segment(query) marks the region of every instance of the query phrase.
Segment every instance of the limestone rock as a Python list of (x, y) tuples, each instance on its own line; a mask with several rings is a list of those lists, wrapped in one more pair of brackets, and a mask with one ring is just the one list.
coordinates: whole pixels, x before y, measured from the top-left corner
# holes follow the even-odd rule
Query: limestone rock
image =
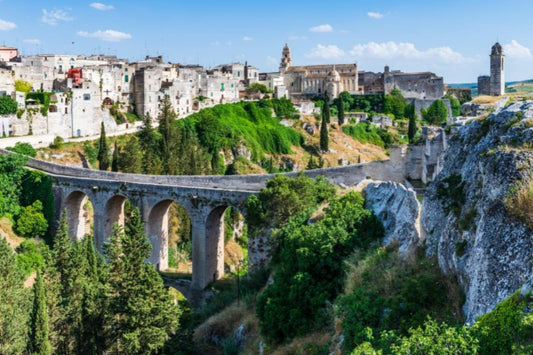
[(397, 240), (400, 246), (399, 249), (401, 253), (406, 253), (419, 244), (421, 237), (419, 227), (419, 221), (420, 207), (415, 192), (411, 189), (407, 189), (404, 185), (393, 182), (370, 182), (364, 190), (365, 198), (365, 208), (372, 210), (383, 224), (385, 231), (385, 235), (383, 239), (383, 245), (388, 245)]
[[(422, 209), (422, 225), (426, 235), (427, 254), (436, 255), (442, 270), (456, 275), (467, 297), (463, 309), (469, 323), (473, 323), (477, 317), (492, 310), (498, 303), (508, 297), (533, 277), (533, 265), (530, 258), (533, 253), (533, 231), (507, 213), (504, 200), (515, 183), (524, 179), (533, 163), (533, 151), (520, 148), (532, 141), (526, 122), (533, 114), (533, 101), (515, 103), (505, 108), (497, 110), (483, 121), (474, 121), (460, 128), (457, 134), (452, 136), (443, 162), (443, 169), (427, 190)], [(455, 210), (449, 206), (454, 198), (448, 195), (449, 187), (446, 183), (450, 176), (459, 177), (464, 201)], [(506, 141), (513, 146), (506, 148)]]

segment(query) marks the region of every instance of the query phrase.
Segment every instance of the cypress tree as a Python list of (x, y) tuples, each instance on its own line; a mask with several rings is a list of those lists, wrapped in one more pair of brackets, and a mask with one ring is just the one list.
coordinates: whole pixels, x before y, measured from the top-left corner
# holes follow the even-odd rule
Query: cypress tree
[(169, 96), (166, 94), (162, 102), (162, 108), (160, 114), (158, 118), (159, 123), (158, 130), (161, 135), (162, 139), (161, 150), (162, 154), (161, 157), (163, 164), (163, 174), (172, 174), (172, 164), (173, 160), (172, 152), (173, 140), (178, 137), (173, 137), (176, 131), (171, 128), (171, 121), (177, 117), (171, 105)]
[(320, 132), (320, 148), (323, 152), (327, 152), (329, 149), (329, 144), (328, 125), (330, 121), (329, 98), (326, 91), (324, 95), (324, 104), (322, 110), (322, 118)]
[(410, 114), (408, 125), (408, 137), (409, 143), (413, 143), (416, 134), (417, 128), (416, 118), (416, 114), (412, 114), (411, 116)]
[(114, 143), (113, 158), (112, 156), (111, 170), (114, 172), (118, 172), (119, 160), (119, 150), (116, 140)]
[(10, 246), (4, 238), (0, 235), (0, 341), (0, 354), (22, 354), (26, 352), (30, 316), (31, 304), (30, 293), (23, 287), (24, 279), (23, 274), (17, 266), (15, 258), (15, 254)]
[(344, 107), (344, 103), (342, 95), (339, 95), (338, 100), (337, 98), (338, 117), (338, 122), (339, 126), (342, 126), (344, 123), (345, 118)]
[(125, 229), (117, 227), (105, 248), (105, 255), (109, 262), (110, 270), (108, 288), (110, 337), (115, 340), (110, 349), (112, 353), (142, 354), (149, 353), (155, 353), (164, 346), (170, 335), (177, 329), (180, 312), (179, 308), (174, 304), (171, 296), (165, 289), (161, 278), (152, 264), (144, 263), (149, 256), (151, 247), (144, 233), (139, 210), (134, 208), (129, 216)]
[(121, 153), (118, 163), (118, 168), (121, 172), (130, 173), (139, 173), (143, 172), (143, 166), (141, 148), (137, 136), (131, 136), (128, 140), (123, 148), (123, 153)]
[(324, 96), (324, 103), (322, 112), (323, 118), (324, 118), (326, 123), (329, 124), (330, 122), (330, 114), (329, 101), (329, 97), (326, 92)]
[(107, 170), (109, 167), (109, 148), (107, 144), (105, 129), (103, 121), (101, 124), (101, 132), (99, 142), (99, 147), (98, 154), (97, 158), (99, 163), (99, 170)]
[(147, 174), (158, 174), (162, 172), (161, 161), (159, 157), (160, 153), (159, 148), (159, 141), (156, 130), (152, 127), (152, 120), (149, 114), (144, 117), (142, 129), (137, 134), (142, 153), (142, 173)]
[(31, 339), (32, 343), (32, 351), (34, 354), (43, 355), (51, 354), (51, 345), (49, 339), (49, 323), (46, 302), (46, 296), (42, 277), (38, 270), (35, 282), (33, 286), (34, 294), (34, 301), (32, 321), (32, 335)]

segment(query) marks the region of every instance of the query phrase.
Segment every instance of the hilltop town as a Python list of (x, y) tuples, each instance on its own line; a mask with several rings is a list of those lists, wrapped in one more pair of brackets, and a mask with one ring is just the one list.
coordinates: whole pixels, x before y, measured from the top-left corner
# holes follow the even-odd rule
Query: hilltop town
[(443, 98), (445, 88), (443, 78), (429, 72), (417, 73), (405, 73), (385, 67), (381, 74), (362, 70), (356, 63), (301, 66), (294, 66), (289, 46), (285, 45), (281, 54), (279, 71), (266, 73), (247, 63), (234, 63), (205, 68), (199, 65), (189, 65), (165, 62), (162, 56), (144, 58), (134, 62), (107, 55), (79, 55), (45, 54), (24, 56), (14, 47), (0, 47), (0, 96), (8, 95), (17, 101), (18, 109), (16, 114), (1, 118), (3, 136), (47, 135), (65, 138), (91, 136), (99, 133), (100, 125), (103, 121), (108, 132), (118, 132), (126, 130), (148, 115), (154, 119), (159, 115), (160, 103), (165, 96), (169, 97), (171, 105), (180, 119), (204, 108), (219, 104), (263, 98), (290, 98), (302, 113), (312, 113), (314, 108), (308, 100), (328, 94), (332, 100), (345, 91), (353, 95), (376, 94), (390, 94), (394, 88), (400, 89), (406, 98), (416, 103), (418, 109), (428, 107), (433, 100)]

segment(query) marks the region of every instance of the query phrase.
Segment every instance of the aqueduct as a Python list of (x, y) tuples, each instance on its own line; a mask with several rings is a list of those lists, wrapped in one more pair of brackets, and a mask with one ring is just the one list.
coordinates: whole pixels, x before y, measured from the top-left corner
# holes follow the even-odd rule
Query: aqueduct
[[(60, 215), (62, 210), (66, 210), (70, 233), (73, 238), (81, 238), (90, 231), (85, 224), (84, 206), (88, 200), (92, 203), (94, 216), (93, 232), (96, 246), (101, 251), (105, 241), (110, 237), (114, 223), (124, 224), (124, 206), (127, 199), (140, 210), (146, 233), (152, 245), (152, 255), (149, 260), (162, 270), (168, 267), (168, 209), (173, 202), (180, 204), (187, 212), (191, 220), (192, 238), (192, 288), (198, 290), (204, 289), (212, 280), (222, 277), (224, 270), (223, 258), (224, 250), (224, 229), (223, 218), (225, 209), (231, 206), (246, 216), (245, 200), (248, 196), (258, 193), (274, 175), (204, 176), (162, 176), (118, 173), (71, 167), (55, 164), (36, 159), (29, 158), (26, 165), (30, 168), (42, 171), (51, 177), (56, 212), (56, 216)], [(406, 175), (405, 152), (398, 151), (398, 156), (386, 161), (380, 161), (335, 168), (310, 170), (304, 173), (314, 178), (319, 175), (325, 176), (337, 185), (352, 186), (367, 178), (403, 182)], [(0, 154), (14, 154), (8, 151), (0, 149)], [(248, 254), (253, 267), (253, 252)]]

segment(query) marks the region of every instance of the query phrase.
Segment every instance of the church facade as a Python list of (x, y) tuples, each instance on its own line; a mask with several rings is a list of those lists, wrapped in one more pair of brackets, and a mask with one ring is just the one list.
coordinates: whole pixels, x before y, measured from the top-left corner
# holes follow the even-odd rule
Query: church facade
[(279, 69), (279, 75), (283, 80), (284, 88), (290, 98), (299, 99), (308, 99), (326, 94), (332, 99), (338, 96), (341, 92), (346, 91), (353, 95), (378, 93), (383, 94), (389, 94), (395, 88), (401, 90), (405, 98), (432, 100), (441, 98), (444, 94), (444, 79), (430, 72), (410, 73), (404, 73), (400, 71), (390, 71), (387, 65), (382, 73), (367, 72), (359, 70), (357, 63), (345, 64), (336, 64), (293, 66), (290, 48), (285, 44)]

